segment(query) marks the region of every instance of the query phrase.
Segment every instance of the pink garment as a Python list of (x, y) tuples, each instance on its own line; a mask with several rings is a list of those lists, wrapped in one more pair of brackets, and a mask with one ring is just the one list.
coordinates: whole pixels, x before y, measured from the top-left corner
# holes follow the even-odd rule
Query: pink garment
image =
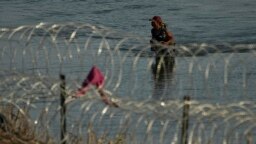
[(83, 81), (81, 89), (80, 87), (76, 93), (76, 96), (79, 97), (85, 95), (88, 90), (89, 90), (91, 85), (95, 86), (97, 88), (102, 88), (104, 84), (104, 76), (100, 70), (95, 66), (93, 66), (90, 71), (88, 75), (87, 74), (87, 78)]

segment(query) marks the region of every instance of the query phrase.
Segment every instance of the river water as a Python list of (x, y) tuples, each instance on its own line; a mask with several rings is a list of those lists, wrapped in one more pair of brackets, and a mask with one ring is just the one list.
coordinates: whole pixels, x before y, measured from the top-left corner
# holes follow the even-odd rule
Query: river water
[[(127, 1), (123, 0), (110, 0), (106, 1), (100, 0), (46, 0), (42, 1), (32, 0), (0, 0), (0, 27), (11, 28), (17, 27), (21, 25), (35, 25), (41, 23), (86, 23), (97, 26), (103, 26), (119, 32), (135, 35), (143, 39), (144, 45), (150, 38), (151, 25), (148, 19), (155, 15), (161, 16), (169, 29), (174, 35), (177, 42), (177, 49), (181, 49), (181, 54), (176, 57), (176, 63), (173, 71), (165, 75), (159, 79), (155, 79), (150, 67), (150, 61), (153, 56), (149, 50), (143, 47), (143, 51), (137, 47), (131, 51), (126, 46), (132, 46), (133, 42), (123, 46), (120, 50), (121, 52), (117, 55), (112, 51), (113, 57), (108, 57), (109, 55), (103, 52), (102, 56), (97, 58), (93, 55), (89, 54), (85, 56), (88, 61), (82, 65), (87, 69), (77, 68), (74, 64), (69, 63), (62, 69), (67, 75), (74, 74), (76, 79), (81, 82), (89, 70), (90, 66), (96, 63), (103, 71), (107, 77), (107, 87), (111, 90), (118, 96), (124, 99), (135, 100), (172, 100), (181, 99), (185, 95), (190, 95), (192, 99), (214, 103), (227, 103), (241, 101), (251, 101), (255, 100), (256, 68), (255, 62), (256, 24), (256, 0), (195, 0), (191, 1), (181, 0), (131, 0)], [(125, 61), (121, 62), (123, 56), (125, 56)], [(111, 45), (111, 40), (116, 41), (116, 39), (109, 39)], [(59, 71), (49, 70), (55, 73)], [(193, 53), (186, 52), (187, 49)], [(79, 63), (75, 59), (74, 63)], [(123, 64), (118, 66), (118, 62)], [(54, 53), (53, 49), (50, 53)], [(129, 52), (129, 56), (125, 55)], [(80, 44), (83, 45), (82, 40)]]
[[(245, 78), (241, 78), (242, 81), (252, 80), (254, 66), (249, 63), (253, 63), (254, 59), (251, 49), (255, 48), (256, 32), (256, 17), (255, 12), (256, 2), (253, 0), (247, 0), (241, 1), (237, 0), (217, 1), (203, 0), (195, 1), (175, 0), (171, 1), (163, 0), (145, 0), (137, 1), (133, 0), (129, 1), (111, 0), (107, 1), (81, 0), (68, 0), (64, 1), (60, 0), (53, 1), (49, 0), (41, 1), (32, 1), (28, 0), (12, 1), (2, 0), (0, 3), (0, 27), (16, 27), (22, 25), (33, 25), (41, 22), (48, 23), (65, 23), (69, 22), (80, 23), (89, 23), (93, 25), (101, 25), (123, 33), (130, 33), (141, 37), (147, 41), (150, 39), (150, 31), (151, 27), (148, 19), (155, 15), (160, 15), (168, 26), (175, 36), (178, 45), (185, 46), (194, 52), (206, 45), (205, 47), (206, 51), (210, 52), (209, 47), (216, 47), (221, 54), (213, 57), (222, 62), (212, 62), (214, 67), (212, 73), (216, 73), (216, 80), (214, 74), (209, 74), (209, 79), (206, 81), (211, 81), (212, 76), (215, 82), (208, 82), (214, 85), (210, 88), (217, 87), (217, 90), (212, 90), (218, 95), (223, 95), (219, 93), (224, 82), (220, 75), (224, 75), (224, 70), (219, 68), (227, 62), (224, 58), (230, 56), (229, 62), (234, 63), (229, 72), (234, 73), (239, 70), (247, 72), (243, 75), (250, 75)], [(200, 77), (204, 77), (206, 69), (207, 63), (211, 59), (211, 55), (197, 57), (197, 59), (189, 57), (186, 62), (187, 57), (178, 57), (175, 75), (173, 79), (176, 79), (175, 88), (181, 95), (186, 94), (183, 89), (187, 83), (187, 78), (181, 78), (188, 76), (188, 66), (192, 59), (201, 64), (195, 64), (194, 68), (202, 73), (194, 72), (193, 80), (195, 84), (189, 83), (194, 87), (198, 87), (195, 85), (204, 85)], [(231, 51), (238, 51), (238, 56), (230, 55)], [(193, 95), (201, 95), (201, 92), (193, 92)], [(247, 90), (252, 84), (245, 85)], [(173, 92), (177, 94), (177, 91), (171, 91)], [(251, 56), (251, 60), (247, 59)], [(198, 50), (201, 52), (205, 50)], [(237, 72), (242, 74), (244, 72)], [(237, 85), (241, 88), (243, 86)], [(236, 62), (236, 58), (239, 63)], [(189, 45), (194, 44), (195, 46)]]
[(245, 0), (241, 1), (237, 0), (216, 1), (206, 0), (195, 0), (191, 1), (181, 0), (174, 0), (170, 1), (166, 0), (143, 0), (139, 1), (135, 0), (126, 1), (118, 0), (110, 0), (106, 1), (96, 0), (58, 0), (54, 1), (50, 0), (41, 1), (31, 0), (22, 0), (18, 1), (0, 0), (0, 27), (13, 27), (28, 24), (36, 24), (40, 22), (62, 23), (63, 22), (76, 22), (89, 23), (97, 25), (103, 25), (114, 29), (139, 35), (145, 37), (150, 37), (150, 31), (151, 27), (148, 19), (155, 15), (160, 15), (166, 23), (168, 27), (175, 35), (178, 43), (202, 43), (214, 43), (219, 44), (220, 42), (227, 43), (255, 43), (256, 35), (254, 30), (256, 27), (256, 19), (255, 12), (256, 2), (253, 0)]

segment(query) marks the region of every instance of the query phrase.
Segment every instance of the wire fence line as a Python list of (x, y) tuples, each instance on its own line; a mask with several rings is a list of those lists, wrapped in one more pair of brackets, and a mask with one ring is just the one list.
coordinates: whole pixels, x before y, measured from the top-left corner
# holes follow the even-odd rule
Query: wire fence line
[[(164, 67), (162, 72), (154, 70), (155, 56), (151, 51), (148, 39), (126, 33), (118, 32), (103, 26), (96, 26), (88, 24), (71, 23), (59, 24), (40, 23), (36, 25), (26, 25), (15, 28), (0, 28), (0, 57), (1, 61), (0, 82), (1, 100), (0, 118), (4, 119), (1, 123), (1, 135), (7, 139), (11, 136), (5, 133), (8, 129), (18, 142), (67, 143), (173, 143), (189, 143), (193, 144), (202, 143), (241, 143), (252, 144), (255, 140), (256, 131), (255, 124), (255, 74), (256, 68), (253, 63), (255, 59), (255, 44), (209, 44), (205, 43), (181, 44), (175, 46), (176, 51), (175, 64), (173, 68)], [(107, 105), (102, 101), (99, 91), (94, 87), (83, 96), (64, 103), (65, 111), (61, 105), (61, 86), (60, 74), (65, 76), (64, 99), (68, 99), (80, 88), (90, 69), (95, 65), (100, 68), (104, 74), (105, 80), (104, 88), (109, 92), (108, 96), (113, 102), (117, 103), (118, 107)], [(190, 101), (184, 101), (183, 96), (190, 96)], [(16, 133), (23, 132), (23, 136)], [(64, 127), (65, 133), (61, 135)], [(65, 127), (63, 122), (65, 117)], [(7, 126), (2, 129), (2, 125)]]

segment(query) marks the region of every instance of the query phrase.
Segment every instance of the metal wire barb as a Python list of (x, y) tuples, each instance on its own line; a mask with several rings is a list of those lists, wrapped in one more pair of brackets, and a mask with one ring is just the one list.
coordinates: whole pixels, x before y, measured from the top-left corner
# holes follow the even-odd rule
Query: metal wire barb
[[(146, 38), (126, 33), (119, 32), (102, 26), (80, 23), (64, 23), (58, 24), (40, 23), (36, 25), (26, 25), (15, 28), (0, 28), (0, 100), (1, 104), (0, 113), (0, 142), (7, 143), (90, 143), (154, 143), (164, 144), (168, 143), (177, 144), (181, 143), (192, 144), (214, 144), (218, 143), (229, 144), (239, 143), (252, 144), (256, 141), (256, 125), (255, 85), (256, 81), (255, 52), (256, 44), (210, 44), (204, 43), (176, 44), (175, 49), (175, 64), (171, 67), (164, 67), (160, 70), (156, 70), (155, 63), (155, 54), (151, 52), (149, 42)], [(77, 98), (73, 97), (93, 66), (97, 66), (104, 75), (104, 91), (100, 91), (97, 87), (92, 86), (82, 97)], [(190, 101), (183, 101), (183, 96), (190, 96)], [(59, 75), (66, 78), (60, 81)]]

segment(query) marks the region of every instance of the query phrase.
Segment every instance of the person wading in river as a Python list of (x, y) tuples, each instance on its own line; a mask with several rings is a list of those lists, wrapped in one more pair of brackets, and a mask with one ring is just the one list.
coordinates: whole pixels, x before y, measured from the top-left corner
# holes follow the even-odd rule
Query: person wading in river
[(151, 51), (157, 51), (159, 47), (158, 45), (161, 44), (166, 46), (175, 45), (175, 40), (173, 35), (172, 32), (168, 31), (167, 28), (166, 24), (163, 22), (161, 17), (159, 16), (154, 16), (151, 20), (150, 18), (152, 28), (151, 31), (151, 35), (152, 37), (150, 41), (152, 48), (151, 46)]
[(150, 18), (152, 28), (151, 30), (151, 34), (152, 36), (150, 41), (151, 47), (151, 51), (155, 52), (155, 60), (154, 71), (157, 73), (164, 70), (164, 71), (169, 70), (167, 71), (172, 71), (175, 61), (175, 48), (174, 50), (175, 41), (174, 37), (172, 33), (173, 32), (168, 31), (167, 28), (166, 24), (163, 22), (161, 17), (159, 16), (154, 16), (151, 20)]

